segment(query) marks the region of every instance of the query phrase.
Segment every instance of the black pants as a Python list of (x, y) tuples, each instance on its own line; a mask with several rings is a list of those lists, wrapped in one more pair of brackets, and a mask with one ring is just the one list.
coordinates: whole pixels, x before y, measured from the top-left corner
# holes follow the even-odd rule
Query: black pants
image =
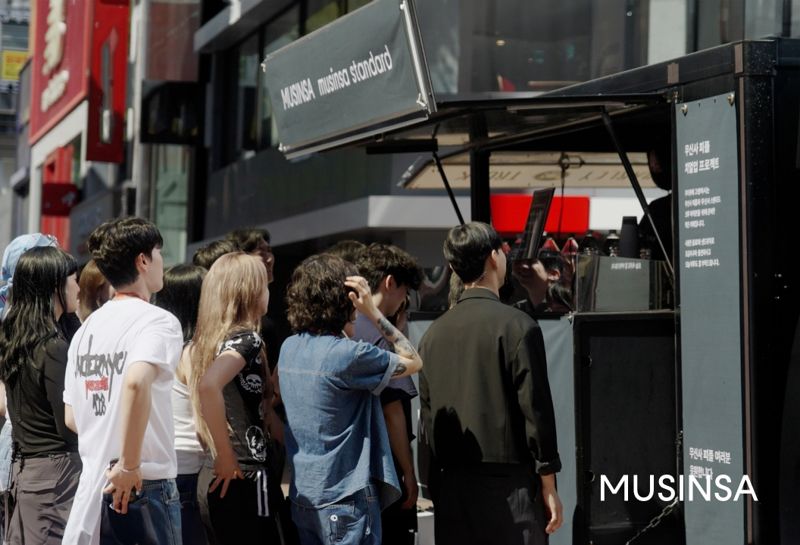
[(402, 497), (384, 510), (381, 514), (382, 538), (382, 545), (414, 545), (415, 541), (415, 534), (417, 531), (417, 515), (416, 504), (410, 509), (402, 509), (401, 504), (408, 498), (405, 489), (401, 482)]
[(471, 466), (451, 467), (441, 470), (439, 486), (434, 498), (435, 516), (435, 540), (437, 545), (545, 545), (549, 542), (545, 531), (546, 519), (541, 492), (540, 479), (525, 466), (505, 464), (479, 464)]
[(198, 474), (179, 474), (176, 478), (176, 482), (181, 504), (181, 528), (183, 545), (207, 545), (207, 540), (205, 528), (202, 521), (198, 500)]
[(212, 493), (208, 493), (208, 502), (210, 519), (217, 543), (221, 545), (248, 544), (271, 544), (280, 543), (275, 516), (263, 517), (258, 515), (257, 508), (257, 486), (254, 481), (247, 479), (237, 479), (230, 481), (225, 497), (220, 499), (221, 485)]
[(221, 485), (212, 493), (207, 492), (214, 479), (211, 468), (202, 468), (198, 480), (200, 510), (207, 528), (208, 540), (211, 545), (259, 545), (272, 544), (294, 545), (298, 544), (297, 531), (292, 522), (288, 502), (284, 499), (278, 478), (269, 479), (269, 517), (263, 517), (258, 514), (258, 483), (248, 478), (230, 481), (225, 497), (220, 499)]

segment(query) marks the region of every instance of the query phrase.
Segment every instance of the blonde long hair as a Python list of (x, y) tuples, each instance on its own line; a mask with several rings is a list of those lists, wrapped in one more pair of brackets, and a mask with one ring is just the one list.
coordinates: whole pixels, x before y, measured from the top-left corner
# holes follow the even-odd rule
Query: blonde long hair
[[(199, 385), (206, 372), (215, 359), (220, 346), (224, 340), (237, 332), (259, 330), (261, 314), (261, 301), (267, 286), (267, 271), (261, 259), (241, 252), (225, 254), (214, 263), (204, 278), (200, 298), (197, 324), (193, 339), (191, 353), (192, 368), (189, 379), (191, 395), (198, 435), (211, 452), (212, 456), (216, 457), (216, 449), (206, 422), (202, 415)], [(269, 383), (268, 379), (263, 382), (267, 390)]]

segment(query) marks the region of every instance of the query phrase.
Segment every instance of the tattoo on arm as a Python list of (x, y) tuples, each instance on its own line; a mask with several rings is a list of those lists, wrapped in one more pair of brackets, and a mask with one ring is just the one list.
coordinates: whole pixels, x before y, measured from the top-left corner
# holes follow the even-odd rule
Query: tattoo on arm
[(395, 350), (398, 354), (410, 357), (417, 357), (417, 351), (404, 335), (386, 318), (382, 317), (378, 322), (378, 326), (383, 336), (393, 344)]
[(398, 337), (402, 336), (395, 326), (385, 317), (381, 317), (378, 323), (378, 325), (383, 336), (388, 340), (393, 343), (398, 339)]
[(402, 338), (395, 343), (395, 347), (397, 351), (412, 354), (416, 352), (414, 348), (408, 340), (404, 338)]
[(406, 366), (406, 365), (402, 363), (398, 363), (398, 364), (392, 376), (397, 376), (401, 375), (406, 372), (407, 367)]

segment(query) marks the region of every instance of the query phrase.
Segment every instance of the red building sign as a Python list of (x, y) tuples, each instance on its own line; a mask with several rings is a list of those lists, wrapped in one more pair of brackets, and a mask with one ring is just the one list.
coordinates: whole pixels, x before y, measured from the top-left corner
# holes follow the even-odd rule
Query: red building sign
[(36, 19), (31, 76), (30, 143), (34, 144), (49, 131), (83, 100), (89, 98), (89, 110), (86, 135), (86, 159), (120, 163), (123, 153), (124, 122), (130, 4), (121, 0), (37, 0)]
[(90, 69), (89, 105), (86, 155), (87, 159), (108, 162), (123, 162), (125, 108), (126, 104), (128, 40), (129, 38), (129, 2), (122, 0), (95, 0), (91, 48)]
[(30, 130), (30, 144), (35, 143), (82, 100), (87, 95), (88, 85), (87, 78), (91, 33), (87, 31), (91, 15), (91, 0), (37, 0), (31, 79)]

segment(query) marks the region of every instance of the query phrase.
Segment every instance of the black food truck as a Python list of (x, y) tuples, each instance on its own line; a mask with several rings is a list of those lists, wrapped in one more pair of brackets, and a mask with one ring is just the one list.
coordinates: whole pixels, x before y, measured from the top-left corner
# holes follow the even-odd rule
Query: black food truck
[[(488, 94), (455, 100), (434, 98), (410, 0), (378, 0), (269, 55), (263, 64), (282, 149), (290, 158), (341, 146), (361, 146), (378, 153), (416, 153), (429, 158), (452, 198), (445, 166), (456, 156), (469, 163), (470, 219), (491, 222), (491, 160), (504, 154), (606, 154), (624, 171), (645, 214), (639, 229), (652, 233), (650, 252), (626, 257), (578, 256), (574, 313), (540, 320), (546, 338), (549, 372), (558, 421), (559, 445), (564, 468), (558, 478), (567, 522), (550, 543), (599, 544), (635, 543), (705, 545), (800, 543), (800, 341), (797, 334), (800, 311), (800, 268), (793, 262), (800, 198), (800, 41), (780, 38), (738, 42), (542, 94)], [(669, 189), (657, 207), (646, 201), (631, 157), (661, 148)]]

